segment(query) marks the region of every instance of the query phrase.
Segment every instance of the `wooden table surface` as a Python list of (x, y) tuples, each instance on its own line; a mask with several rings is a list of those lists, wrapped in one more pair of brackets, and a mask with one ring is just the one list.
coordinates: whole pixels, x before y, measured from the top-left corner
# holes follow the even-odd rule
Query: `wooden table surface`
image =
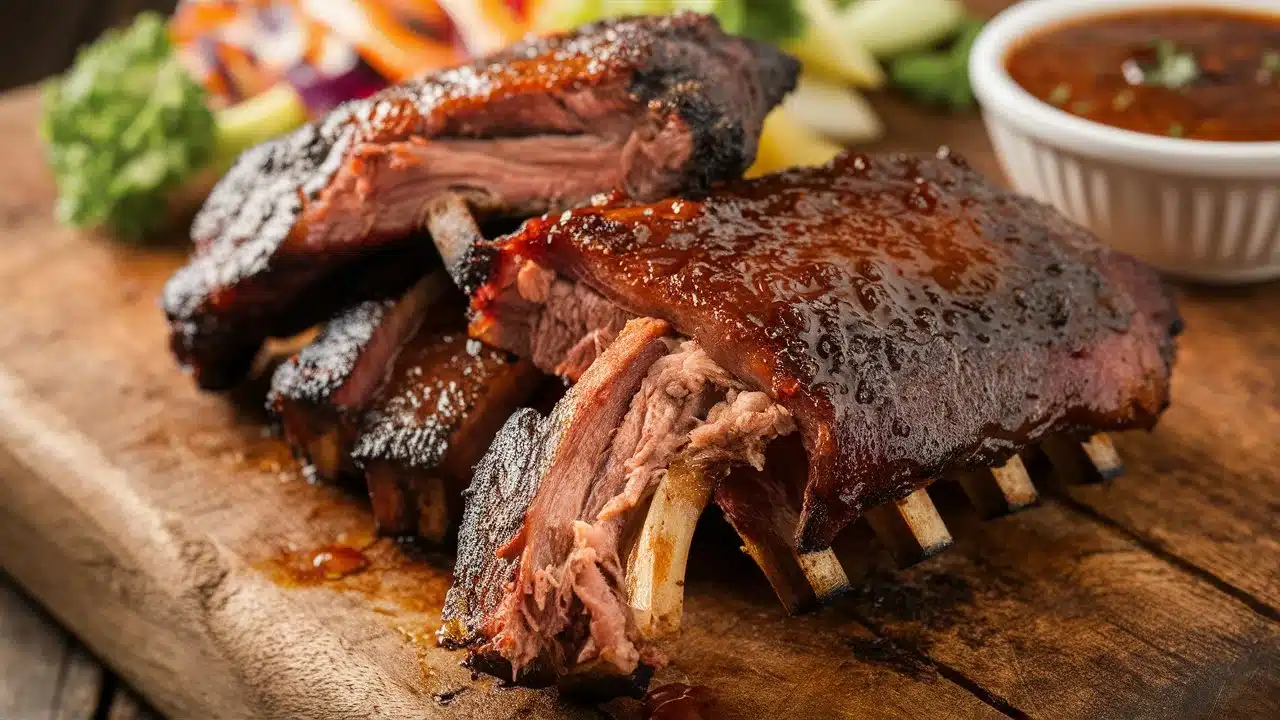
[[(254, 388), (229, 398), (198, 394), (172, 366), (155, 297), (182, 252), (136, 249), (58, 228), (48, 219), (52, 191), (33, 138), (35, 98), (21, 93), (0, 101), (0, 152), (6, 163), (0, 207), (0, 565), (159, 710), (176, 717), (636, 717), (635, 704), (619, 700), (601, 709), (574, 707), (548, 693), (502, 689), (486, 678), (474, 680), (430, 640), (449, 569), (447, 556), (407, 556), (402, 547), (373, 537), (366, 507), (334, 489), (305, 485), (278, 440), (265, 434)], [(1181, 340), (1172, 407), (1156, 431), (1116, 437), (1130, 474), (1106, 485), (1057, 487), (1043, 481), (1040, 506), (993, 521), (980, 521), (948, 485), (932, 489), (957, 543), (939, 556), (901, 572), (880, 561), (865, 585), (818, 612), (790, 619), (714, 517), (699, 531), (687, 586), (686, 633), (661, 681), (684, 680), (712, 686), (729, 717), (1277, 718), (1280, 709), (1280, 284), (1226, 290), (1179, 288), (1187, 332)], [(879, 103), (891, 132), (880, 149), (927, 150), (943, 142), (967, 154), (983, 172), (999, 173), (977, 119), (930, 116), (887, 100)], [(287, 572), (299, 554), (338, 541), (362, 547), (371, 567), (331, 583), (300, 584)], [(86, 664), (67, 655), (67, 636), (55, 634), (35, 643), (59, 659), (53, 687)]]
[(48, 616), (5, 575), (0, 571), (0, 718), (11, 720), (151, 720), (159, 717), (134, 695), (77, 640)]

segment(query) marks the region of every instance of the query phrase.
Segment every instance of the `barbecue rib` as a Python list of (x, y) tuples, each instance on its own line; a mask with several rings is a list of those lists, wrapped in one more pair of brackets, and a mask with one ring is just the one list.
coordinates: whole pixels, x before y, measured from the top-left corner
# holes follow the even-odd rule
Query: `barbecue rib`
[(615, 197), (562, 215), (529, 221), (518, 232), (499, 241), (490, 282), (473, 296), (473, 335), (518, 352), (524, 347), (508, 340), (524, 318), (506, 319), (501, 309), (531, 301), (521, 280), (535, 274), (580, 282), (633, 315), (658, 317), (699, 342), (713, 361), (795, 414), (810, 462), (797, 544), (804, 551), (827, 548), (837, 531), (867, 508), (905, 495), (945, 470), (993, 466), (1050, 434), (1150, 427), (1168, 402), (1168, 382), (1179, 319), (1157, 276), (1138, 262), (1099, 246), (1091, 235), (1037, 202), (1000, 190), (949, 153), (936, 158), (846, 154), (825, 168), (800, 170), (727, 185), (704, 201), (673, 199), (647, 205)]
[(468, 337), (460, 311), (453, 322), (420, 333), (401, 350), (386, 386), (366, 413), (350, 456), (363, 469), (379, 531), (388, 535), (413, 535), (438, 542), (446, 541), (461, 515), (461, 493), (470, 479), (471, 469), (487, 449), (502, 422), (540, 387), (544, 378), (527, 360), (520, 360)]
[[(937, 158), (844, 155), (826, 166), (725, 185), (703, 201), (679, 199), (643, 204), (614, 196), (554, 218), (534, 220), (492, 246), (490, 280), (473, 295), (473, 334), (517, 352), (531, 352), (546, 315), (565, 314), (560, 324), (590, 334), (581, 308), (613, 304), (618, 316), (639, 315), (602, 352), (547, 420), (527, 411), (510, 420), (477, 470), (465, 511), (456, 576), (445, 610), (444, 639), (470, 648), (476, 665), (529, 683), (574, 676), (583, 662), (622, 678), (661, 658), (655, 648), (677, 628), (684, 553), (699, 511), (710, 495), (720, 504), (784, 602), (794, 608), (837, 591), (848, 582), (829, 548), (837, 532), (865, 510), (904, 497), (946, 471), (992, 467), (1047, 436), (1152, 426), (1166, 405), (1179, 317), (1156, 274), (1128, 257), (1101, 248), (1089, 234), (1038, 203), (997, 189), (956, 158), (942, 151)], [(798, 428), (802, 445), (774, 444), (792, 459), (764, 468), (764, 445)], [(547, 371), (566, 369), (570, 343), (537, 361)], [(778, 476), (808, 463), (807, 480)]]
[(276, 369), (267, 402), (268, 409), (281, 420), (285, 435), (296, 453), (308, 463), (308, 471), (320, 479), (332, 481), (343, 475), (358, 475), (349, 455), (363, 414), (382, 387), (402, 346), (417, 333), (429, 308), (457, 294), (440, 271), (425, 276), (400, 299), (362, 302), (338, 314), (324, 326), (314, 341)]
[(428, 275), (398, 301), (365, 302), (345, 311), (326, 324), (315, 340), (275, 371), (267, 407), (281, 420), (286, 440), (318, 480), (365, 477), (380, 533), (417, 536), (442, 542), (461, 513), (456, 500), (474, 464), (485, 451), (502, 421), (541, 387), (543, 376), (530, 364), (467, 337), (463, 317), (464, 302), (442, 272)]
[[(625, 608), (619, 528), (612, 522), (595, 523), (587, 509), (600, 463), (608, 454), (613, 436), (608, 430), (621, 424), (650, 367), (668, 352), (668, 326), (660, 321), (642, 320), (627, 327), (602, 362), (594, 364), (545, 420), (534, 410), (523, 410), (508, 420), (474, 473), (460, 532), (455, 579), (445, 603), (443, 639), (456, 645), (484, 643), (473, 656), (482, 668), (533, 685), (551, 684), (581, 661), (604, 658), (618, 666), (624, 675), (640, 668), (637, 632)], [(590, 655), (584, 653), (588, 638), (596, 638)]]
[(724, 34), (712, 18), (689, 14), (616, 20), (589, 25), (576, 32), (518, 44), (496, 55), (339, 107), (326, 118), (245, 153), (214, 190), (192, 226), (196, 255), (167, 284), (162, 300), (172, 330), (171, 347), (205, 389), (231, 386), (244, 374), (263, 338), (325, 319), (298, 307), (297, 299), (362, 256), (421, 227), (443, 196), (460, 192), (483, 217), (521, 217), (574, 206), (598, 192), (622, 188), (633, 197), (653, 200), (675, 192), (698, 194), (717, 181), (738, 176), (752, 161), (763, 116), (794, 86), (798, 64), (772, 47)]

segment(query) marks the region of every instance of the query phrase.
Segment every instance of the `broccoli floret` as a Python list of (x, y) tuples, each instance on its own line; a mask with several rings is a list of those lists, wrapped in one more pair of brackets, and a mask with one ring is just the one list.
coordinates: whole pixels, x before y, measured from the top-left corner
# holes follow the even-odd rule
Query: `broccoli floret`
[(60, 221), (77, 226), (103, 226), (126, 239), (142, 239), (165, 224), (171, 194), (204, 168), (224, 166), (241, 150), (301, 124), (306, 118), (305, 106), (287, 85), (216, 114), (209, 108), (205, 91), (181, 67), (169, 41), (164, 19), (154, 13), (143, 13), (126, 29), (109, 31), (96, 42), (80, 51), (70, 71), (45, 85), (41, 128), (59, 195), (55, 211)]

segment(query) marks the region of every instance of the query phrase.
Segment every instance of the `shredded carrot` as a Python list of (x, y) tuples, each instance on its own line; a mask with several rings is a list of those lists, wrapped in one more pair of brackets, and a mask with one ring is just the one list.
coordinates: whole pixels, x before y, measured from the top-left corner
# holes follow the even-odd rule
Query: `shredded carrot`
[(512, 7), (508, 0), (476, 0), (483, 15), (502, 35), (508, 42), (512, 42), (524, 36), (529, 31), (528, 23), (522, 20), (518, 15), (516, 9)]
[(400, 17), (417, 21), (428, 26), (437, 26), (448, 22), (448, 17), (435, 0), (369, 0), (382, 5), (390, 12)]
[(277, 78), (269, 76), (246, 50), (227, 43), (218, 43), (215, 47), (215, 52), (240, 97), (252, 97), (272, 86)]
[(428, 70), (455, 64), (459, 58), (451, 46), (418, 35), (399, 22), (392, 12), (380, 4), (350, 0), (338, 0), (347, 4), (342, 10), (364, 21), (357, 26), (337, 22), (337, 18), (326, 13), (314, 13), (321, 6), (303, 1), (301, 10), (326, 27), (329, 31), (353, 44), (372, 67), (393, 82), (404, 81)]
[(233, 0), (224, 0), (219, 2), (186, 3), (180, 6), (169, 22), (170, 37), (177, 44), (187, 43), (211, 33), (214, 29), (234, 21), (240, 14), (239, 4)]

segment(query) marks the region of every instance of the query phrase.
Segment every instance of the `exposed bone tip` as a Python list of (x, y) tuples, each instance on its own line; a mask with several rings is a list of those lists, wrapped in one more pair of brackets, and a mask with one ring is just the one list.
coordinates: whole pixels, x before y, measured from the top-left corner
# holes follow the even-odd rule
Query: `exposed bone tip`
[(956, 478), (971, 502), (984, 517), (990, 518), (1012, 513), (1033, 505), (1038, 501), (1038, 493), (1021, 458), (1013, 455), (1004, 465), (983, 470), (960, 472)]
[(937, 554), (952, 544), (952, 536), (926, 491), (922, 487), (901, 500), (874, 508), (867, 513), (867, 519), (880, 541), (886, 545), (900, 566), (909, 566)]
[(1114, 479), (1124, 474), (1124, 465), (1109, 435), (1105, 433), (1097, 433), (1081, 443), (1064, 437), (1047, 438), (1040, 446), (1052, 465), (1057, 476), (1064, 482), (1070, 484), (1092, 484)]

